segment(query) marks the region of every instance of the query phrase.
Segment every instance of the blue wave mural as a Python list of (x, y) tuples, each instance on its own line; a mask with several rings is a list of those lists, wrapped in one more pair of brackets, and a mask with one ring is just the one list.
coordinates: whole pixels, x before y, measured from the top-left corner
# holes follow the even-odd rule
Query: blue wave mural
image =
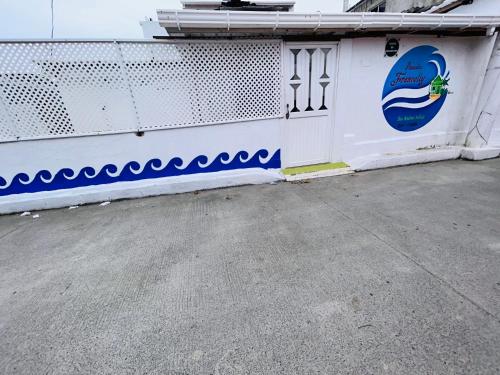
[(184, 163), (182, 159), (174, 156), (163, 168), (161, 159), (152, 159), (145, 163), (143, 169), (138, 161), (130, 161), (119, 171), (117, 166), (113, 164), (106, 164), (98, 171), (91, 167), (84, 167), (77, 173), (69, 168), (64, 168), (53, 174), (47, 170), (40, 170), (32, 179), (27, 173), (18, 173), (9, 184), (4, 178), (0, 177), (0, 196), (25, 193), (31, 193), (96, 185), (109, 184), (117, 182), (134, 181), (193, 174), (214, 172), (238, 169), (258, 168), (269, 169), (276, 169), (281, 167), (280, 154), (279, 148), (267, 161), (262, 161), (269, 157), (269, 152), (262, 148), (251, 157), (247, 151), (239, 151), (232, 159), (227, 152), (220, 153), (209, 163), (208, 156), (200, 155), (194, 158), (187, 166), (183, 167)]
[(417, 130), (429, 123), (441, 109), (448, 95), (447, 87), (450, 74), (447, 70), (447, 64), (445, 59), (441, 54), (437, 53), (438, 49), (428, 45), (424, 45), (413, 48), (402, 56), (394, 65), (389, 73), (384, 85), (382, 96), (382, 109), (385, 117), (390, 126), (399, 131), (406, 132)]

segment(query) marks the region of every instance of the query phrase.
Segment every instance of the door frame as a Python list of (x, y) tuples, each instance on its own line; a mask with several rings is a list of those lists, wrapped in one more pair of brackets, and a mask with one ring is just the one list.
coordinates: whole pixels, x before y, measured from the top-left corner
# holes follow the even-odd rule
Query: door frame
[(313, 46), (335, 46), (336, 56), (332, 61), (335, 63), (334, 69), (332, 96), (330, 103), (332, 110), (330, 117), (330, 130), (329, 128), (330, 140), (328, 150), (328, 162), (334, 162), (334, 149), (335, 123), (338, 85), (339, 77), (340, 47), (339, 41), (288, 41), (282, 40), (281, 55), (281, 69), (282, 73), (281, 80), (281, 94), (282, 98), (281, 103), (281, 110), (282, 114), (280, 135), (281, 141), (282, 168), (287, 168), (286, 161), (282, 159), (285, 154), (284, 150), (286, 146), (286, 124), (288, 120), (286, 118), (286, 95), (287, 81), (286, 74), (289, 73), (289, 68), (286, 64), (286, 55), (287, 47), (297, 45), (303, 46), (309, 44)]

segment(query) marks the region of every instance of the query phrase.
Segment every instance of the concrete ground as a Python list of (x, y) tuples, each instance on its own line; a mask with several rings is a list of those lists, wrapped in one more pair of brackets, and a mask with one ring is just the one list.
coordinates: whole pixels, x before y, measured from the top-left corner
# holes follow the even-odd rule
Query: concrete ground
[(0, 216), (0, 374), (316, 374), (494, 374), (500, 372), (500, 159), (481, 162), (454, 161), (366, 172), (348, 176), (319, 179), (305, 183), (250, 186), (117, 202), (104, 207), (96, 205), (39, 212), (40, 217)]

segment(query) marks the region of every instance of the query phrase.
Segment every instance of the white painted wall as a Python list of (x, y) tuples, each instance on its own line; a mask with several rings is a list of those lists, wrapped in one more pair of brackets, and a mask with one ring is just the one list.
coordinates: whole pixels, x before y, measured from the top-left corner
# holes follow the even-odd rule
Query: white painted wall
[[(478, 147), (500, 147), (500, 40), (498, 38), (486, 72), (483, 88), (478, 102), (473, 120), (473, 124), (475, 127), (469, 136), (466, 144)], [(484, 138), (489, 142), (485, 142)]]
[[(493, 99), (490, 95), (498, 95), (500, 88), (499, 74), (500, 64), (500, 40), (497, 40), (497, 44), (492, 55), (487, 74), (484, 87), (473, 122), (483, 126), (484, 117), (479, 118), (481, 111), (485, 109), (487, 102)], [(491, 15), (500, 14), (500, 1), (496, 0), (474, 0), (472, 4), (463, 5), (450, 11), (449, 13), (460, 14), (486, 14)], [(500, 107), (493, 105), (493, 109), (490, 104), (487, 116), (492, 116), (493, 118), (487, 120), (493, 122), (492, 129), (485, 129), (482, 131), (489, 134), (487, 146), (492, 147), (500, 147)], [(479, 139), (477, 134), (472, 134), (476, 139), (471, 139), (469, 143), (486, 143)], [(485, 127), (489, 128), (489, 124)]]
[(261, 120), (248, 122), (145, 132), (143, 136), (139, 137), (134, 133), (68, 138), (50, 139), (34, 141), (5, 143), (0, 146), (0, 158), (7, 167), (2, 169), (2, 177), (9, 181), (16, 173), (23, 172), (31, 176), (37, 172), (44, 169), (55, 172), (63, 168), (70, 168), (76, 171), (88, 166), (99, 169), (106, 164), (114, 164), (121, 170), (125, 164), (131, 161), (136, 161), (143, 165), (151, 159), (158, 158), (165, 162), (175, 157), (179, 157), (188, 163), (199, 155), (206, 155), (210, 161), (222, 152), (228, 152), (231, 156), (242, 150), (246, 151), (253, 155), (257, 150), (266, 149), (274, 153), (279, 147), (279, 126), (272, 120)]
[[(457, 157), (471, 127), (473, 116), (483, 89), (483, 79), (495, 39), (484, 37), (449, 37), (443, 38), (416, 36), (400, 37), (400, 52), (398, 57), (384, 57), (385, 38), (344, 39), (339, 43), (338, 70), (334, 103), (333, 155), (331, 161), (345, 161), (357, 168), (371, 162), (371, 166), (379, 167), (391, 165), (383, 161), (386, 156), (403, 155), (425, 148), (456, 146), (456, 151), (439, 153), (439, 158)], [(26, 173), (23, 183), (30, 184), (39, 171), (49, 171), (51, 176), (41, 176), (42, 180), (50, 181), (56, 173), (68, 168), (77, 173), (87, 166), (99, 171), (108, 164), (116, 166), (117, 172), (108, 172), (110, 176), (118, 175), (129, 162), (136, 161), (140, 168), (132, 173), (140, 173), (145, 164), (152, 159), (160, 159), (163, 167), (173, 158), (182, 158), (182, 169), (199, 155), (207, 155), (209, 165), (220, 153), (227, 152), (229, 163), (239, 151), (247, 151), (250, 157), (262, 149), (270, 153), (260, 161), (264, 163), (283, 147), (283, 128), (287, 122), (279, 118), (225, 124), (147, 131), (141, 138), (132, 133), (0, 143), (0, 157), (2, 161), (1, 177), (9, 183), (20, 173)], [(387, 123), (382, 111), (382, 92), (387, 75), (399, 57), (409, 50), (420, 45), (435, 46), (446, 59), (451, 74), (450, 89), (453, 93), (449, 95), (437, 116), (427, 125), (413, 132), (401, 132), (394, 129)], [(31, 209), (54, 207), (103, 200), (191, 190), (239, 184), (270, 181), (280, 178), (278, 172), (257, 167), (220, 172), (201, 173), (184, 176), (166, 177), (130, 182), (126, 181), (71, 189), (18, 194), (0, 196), (0, 213)], [(437, 160), (427, 156), (411, 157), (410, 162)], [(500, 134), (500, 127), (497, 121), (493, 137)], [(407, 163), (396, 157), (392, 165)]]
[[(476, 131), (473, 131), (467, 143), (470, 145), (479, 145), (491, 147), (500, 147), (500, 107), (497, 99), (493, 96), (498, 96), (500, 91), (500, 39), (497, 39), (496, 45), (492, 54), (486, 75), (484, 85), (473, 120), (473, 124), (478, 124), (482, 136), (486, 135), (488, 142), (484, 142)], [(496, 0), (475, 0), (470, 4), (465, 4), (450, 11), (449, 13), (456, 14), (486, 14), (491, 15), (500, 14), (500, 1)], [(493, 126), (488, 123), (493, 121)], [(482, 117), (481, 111), (484, 112)]]
[[(340, 44), (339, 69), (339, 79), (337, 91), (335, 126), (335, 136), (336, 158), (358, 166), (366, 158), (379, 158), (383, 155), (409, 152), (424, 148), (431, 148), (450, 145), (463, 145), (470, 126), (476, 102), (481, 91), (482, 81), (492, 47), (493, 38), (474, 37), (468, 38), (452, 38), (420, 37), (401, 37), (399, 57), (384, 57), (385, 38), (366, 38), (342, 40)], [(445, 58), (451, 73), (450, 92), (438, 115), (427, 125), (415, 131), (409, 132), (401, 132), (392, 128), (385, 119), (381, 107), (382, 92), (385, 80), (392, 67), (404, 53), (420, 45), (430, 45), (436, 47)]]
[[(220, 154), (227, 151), (230, 162), (239, 151), (247, 151), (250, 158), (260, 150), (268, 150), (268, 156), (259, 160), (265, 164), (280, 148), (280, 133), (279, 120), (258, 120), (247, 122), (146, 132), (143, 136), (139, 137), (133, 133), (29, 141), (6, 143), (0, 145), (0, 158), (3, 164), (1, 175), (9, 184), (19, 172), (26, 173), (29, 177), (28, 184), (40, 170), (48, 170), (53, 175), (66, 167), (77, 173), (86, 167), (92, 167), (98, 172), (106, 165), (111, 164), (117, 167), (117, 173), (108, 173), (112, 176), (119, 174), (127, 163), (134, 161), (138, 162), (142, 171), (147, 162), (153, 159), (160, 159), (163, 167), (173, 158), (181, 158), (183, 162), (181, 168), (185, 168), (192, 160), (201, 155), (208, 156), (208, 165)], [(31, 209), (45, 208), (127, 197), (133, 197), (170, 192), (190, 191), (204, 188), (226, 186), (244, 183), (268, 182), (278, 179), (279, 175), (271, 170), (244, 167), (245, 169), (213, 173), (201, 173), (193, 175), (144, 180), (132, 183), (128, 182), (116, 182), (111, 184), (82, 187), (77, 189), (71, 189), (0, 196), (0, 213)], [(180, 188), (172, 189), (172, 185), (182, 183)], [(128, 190), (135, 189), (133, 194)]]

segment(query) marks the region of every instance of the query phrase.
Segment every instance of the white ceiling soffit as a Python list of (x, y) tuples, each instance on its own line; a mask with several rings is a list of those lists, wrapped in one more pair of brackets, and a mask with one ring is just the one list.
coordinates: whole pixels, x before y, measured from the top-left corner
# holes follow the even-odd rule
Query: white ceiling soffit
[(500, 26), (500, 16), (451, 14), (403, 13), (328, 13), (266, 12), (236, 11), (171, 10), (157, 10), (159, 24), (171, 31), (188, 31), (198, 32), (214, 30), (221, 30), (250, 33), (253, 31), (261, 33), (265, 30), (272, 32), (280, 30), (308, 32), (322, 31), (397, 30), (426, 30), (489, 29)]

